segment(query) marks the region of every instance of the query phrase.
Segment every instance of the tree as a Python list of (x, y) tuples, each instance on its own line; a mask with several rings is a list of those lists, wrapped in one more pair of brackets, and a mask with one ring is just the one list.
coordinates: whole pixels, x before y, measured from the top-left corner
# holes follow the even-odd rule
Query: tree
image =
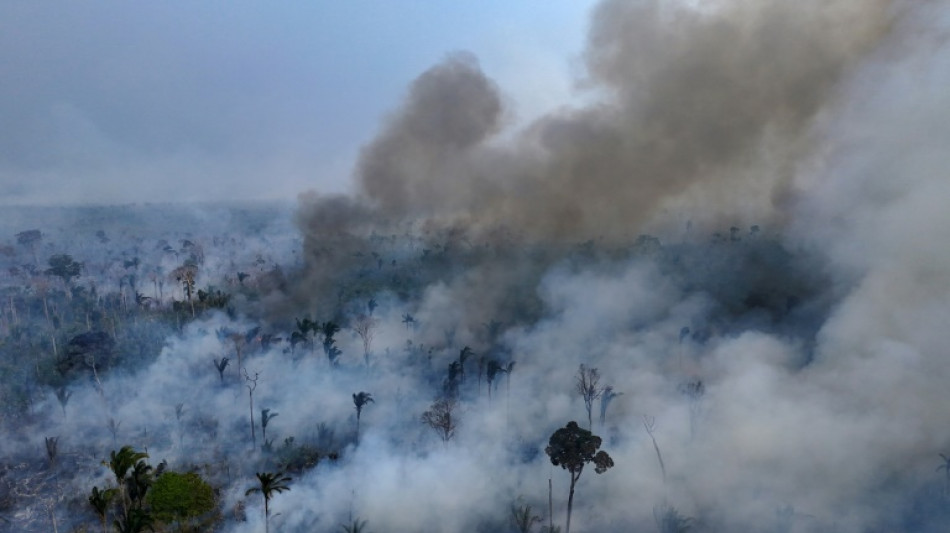
[(275, 413), (271, 414), (271, 409), (262, 409), (261, 412), (262, 438), (265, 443), (267, 443), (266, 434), (266, 428), (270, 420), (275, 417), (279, 415), (279, 413)]
[(343, 529), (344, 533), (364, 533), (365, 528), (369, 521), (364, 520), (360, 520), (358, 517), (353, 520), (351, 524), (341, 524), (341, 528)]
[(692, 518), (684, 516), (674, 507), (664, 503), (658, 507), (654, 507), (653, 512), (654, 518), (660, 533), (686, 533), (691, 527)]
[(516, 528), (519, 533), (531, 533), (534, 524), (542, 522), (542, 518), (540, 516), (533, 514), (531, 505), (523, 502), (523, 499), (519, 497), (517, 501), (511, 504), (511, 518)]
[(51, 256), (48, 260), (49, 267), (44, 273), (49, 276), (55, 276), (61, 278), (67, 288), (71, 285), (72, 278), (78, 277), (81, 273), (83, 267), (82, 263), (76, 262), (69, 254), (58, 254)]
[(252, 436), (252, 444), (255, 449), (256, 447), (256, 432), (253, 414), (254, 410), (253, 401), (253, 393), (256, 389), (259, 377), (259, 373), (255, 371), (255, 376), (251, 379), (246, 369), (242, 369), (244, 373), (246, 386), (249, 392), (250, 418), (250, 424)]
[(128, 513), (130, 502), (127, 492), (127, 484), (126, 482), (129, 472), (136, 468), (136, 464), (144, 463), (144, 459), (149, 457), (147, 453), (137, 452), (132, 446), (126, 445), (121, 448), (118, 452), (114, 450), (110, 453), (110, 460), (102, 463), (108, 466), (115, 476), (124, 512), (125, 511), (123, 519), (128, 519)]
[(486, 375), (486, 377), (488, 388), (489, 403), (491, 403), (492, 393), (492, 389), (493, 383), (496, 377), (499, 372), (504, 372), (505, 368), (500, 365), (496, 359), (492, 359), (488, 361)]
[(589, 430), (592, 430), (592, 410), (594, 402), (601, 397), (604, 390), (599, 384), (600, 375), (597, 368), (589, 368), (581, 363), (575, 380), (576, 390), (581, 396), (584, 401), (589, 423)]
[(305, 317), (302, 319), (295, 319), (296, 330), (292, 332), (290, 340), (292, 351), (296, 345), (302, 342), (310, 344), (312, 350), (313, 345), (312, 340), (312, 333), (315, 333), (318, 329), (318, 324), (310, 319), (309, 317)]
[(55, 394), (63, 412), (64, 418), (67, 416), (66, 411), (66, 407), (72, 395), (72, 391), (70, 391), (64, 386), (60, 386), (55, 389)]
[(55, 461), (58, 454), (58, 441), (59, 437), (57, 436), (55, 437), (45, 437), (45, 442), (47, 454), (51, 469), (55, 465)]
[(88, 499), (90, 504), (99, 518), (102, 527), (103, 533), (107, 533), (107, 528), (108, 510), (118, 491), (117, 489), (111, 488), (100, 491), (98, 487), (94, 486)]
[(654, 435), (655, 427), (655, 418), (647, 415), (642, 415), (643, 424), (648, 434), (651, 438), (656, 453), (663, 478), (664, 484), (666, 481), (665, 465), (663, 461), (661, 453)]
[(608, 385), (603, 390), (600, 400), (600, 421), (601, 425), (605, 424), (607, 408), (613, 399), (624, 394), (621, 392), (615, 392), (612, 386)]
[(195, 317), (195, 310), (193, 296), (195, 289), (197, 273), (197, 266), (193, 264), (187, 263), (175, 269), (172, 274), (177, 282), (181, 284), (191, 309), (192, 317)]
[(454, 436), (457, 425), (457, 419), (453, 417), (453, 412), (457, 406), (456, 399), (449, 397), (443, 397), (434, 401), (429, 410), (425, 411), (420, 419), (438, 434), (445, 444)]
[(271, 473), (255, 473), (260, 485), (249, 489), (245, 492), (245, 496), (255, 493), (261, 493), (264, 500), (265, 531), (269, 533), (269, 502), (275, 493), (279, 493), (291, 490), (287, 483), (293, 479), (286, 476), (281, 472)]
[(220, 380), (223, 385), (223, 373), (230, 362), (228, 357), (223, 357), (220, 361), (218, 359), (214, 359), (214, 364), (219, 373)]
[(31, 229), (16, 234), (16, 238), (19, 245), (27, 247), (30, 251), (33, 257), (34, 264), (38, 263), (35, 250), (36, 246), (42, 239), (42, 234), (40, 230), (36, 229)]
[(133, 508), (126, 511), (117, 519), (113, 521), (113, 526), (118, 533), (140, 533), (146, 529), (154, 531), (152, 526), (154, 521), (149, 513), (141, 509)]
[(567, 512), (566, 533), (570, 533), (570, 526), (575, 486), (586, 464), (593, 462), (596, 474), (601, 474), (615, 465), (612, 459), (605, 451), (598, 451), (602, 442), (601, 438), (579, 427), (576, 422), (571, 421), (566, 426), (555, 431), (550, 438), (549, 443), (545, 450), (554, 466), (560, 466), (569, 472), (571, 477)]
[(179, 521), (191, 519), (209, 512), (215, 509), (214, 489), (196, 473), (165, 472), (156, 479), (148, 498), (149, 505), (156, 518), (164, 522)]
[(936, 471), (944, 470), (946, 475), (945, 493), (950, 496), (950, 456), (941, 453), (939, 455), (942, 460), (943, 461), (941, 465), (937, 467)]
[(334, 336), (336, 333), (340, 331), (340, 326), (334, 322), (330, 321), (326, 321), (320, 326), (320, 330), (324, 337), (323, 344), (323, 348), (326, 356), (327, 356), (331, 366), (335, 366), (342, 352), (335, 344), (336, 342)]
[(377, 321), (369, 315), (360, 314), (356, 319), (352, 328), (355, 333), (359, 336), (363, 344), (364, 356), (364, 363), (369, 368), (370, 355), (372, 342), (375, 334), (375, 328)]
[(370, 393), (365, 392), (360, 392), (352, 395), (356, 411), (356, 419), (357, 423), (356, 432), (356, 438), (358, 443), (359, 437), (360, 423), (361, 413), (364, 406), (368, 403), (373, 403), (375, 402)]

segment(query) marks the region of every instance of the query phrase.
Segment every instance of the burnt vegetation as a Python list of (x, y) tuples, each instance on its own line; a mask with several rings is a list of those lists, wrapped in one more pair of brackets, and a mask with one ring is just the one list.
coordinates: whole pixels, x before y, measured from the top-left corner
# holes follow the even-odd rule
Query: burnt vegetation
[[(25, 441), (54, 430), (20, 474), (7, 474), (0, 512), (17, 531), (47, 530), (52, 521), (108, 531), (174, 530), (201, 527), (227, 528), (232, 521), (254, 520), (255, 500), (224, 496), (256, 476), (259, 483), (247, 491), (264, 493), (262, 519), (268, 528), (287, 520), (291, 509), (272, 514), (269, 494), (295, 484), (279, 472), (313, 476), (322, 465), (339, 464), (358, 447), (377, 446), (379, 437), (402, 441), (396, 426), (447, 453), (486, 416), (502, 419), (509, 448), (521, 449), (524, 465), (537, 463), (540, 449), (571, 474), (564, 531), (569, 529), (576, 485), (587, 461), (602, 474), (615, 463), (599, 446), (619, 442), (643, 420), (664, 475), (655, 483), (669, 483), (655, 435), (655, 419), (614, 407), (608, 418), (607, 403), (626, 400), (601, 378), (613, 379), (585, 362), (553, 386), (577, 399), (572, 415), (587, 422), (588, 430), (573, 422), (554, 432), (544, 449), (544, 431), (528, 433), (518, 412), (529, 410), (519, 376), (530, 375), (539, 360), (528, 357), (514, 376), (516, 348), (505, 340), (504, 332), (535, 327), (549, 319), (542, 288), (551, 270), (612, 276), (632, 267), (662, 271), (681, 294), (701, 295), (709, 307), (671, 340), (669, 387), (688, 399), (690, 439), (702, 438), (703, 375), (676, 382), (686, 366), (695, 366), (703, 345), (753, 328), (810, 345), (834, 302), (818, 258), (786, 247), (778, 237), (759, 230), (727, 239), (716, 237), (668, 246), (650, 236), (611, 246), (536, 244), (477, 241), (458, 230), (340, 236), (348, 246), (308, 249), (314, 243), (285, 243), (287, 257), (309, 252), (302, 260), (262, 262), (260, 254), (241, 255), (244, 239), (275, 239), (224, 228), (221, 234), (192, 231), (143, 237), (113, 229), (91, 232), (85, 241), (56, 242), (53, 228), (42, 231), (51, 267), (45, 271), (32, 262), (32, 251), (7, 255), (0, 326), (3, 330), (2, 424)], [(146, 400), (127, 386), (160, 371), (175, 344), (204, 337), (210, 342), (194, 367), (202, 376), (180, 376), (204, 390), (179, 399), (164, 421), (120, 417), (124, 405)], [(352, 406), (321, 420), (325, 405), (305, 406), (306, 388), (275, 396), (305, 364), (318, 368), (323, 380), (375, 383), (385, 392), (351, 392)], [(453, 321), (438, 320), (439, 335), (421, 321), (431, 287), (458, 287), (485, 274), (498, 283), (476, 307), (462, 303)], [(656, 520), (662, 531), (716, 526), (716, 515), (692, 518), (662, 500)], [(550, 521), (530, 514), (530, 509), (565, 509), (564, 503), (545, 502), (543, 488), (532, 497), (513, 493), (521, 503), (515, 518), (521, 532)], [(247, 394), (242, 414), (202, 404), (200, 397)], [(317, 273), (330, 292), (307, 292), (309, 302), (294, 304), (324, 260), (336, 268)], [(387, 386), (383, 371), (411, 377), (411, 396)], [(95, 469), (109, 454), (114, 480), (94, 487)], [(145, 461), (153, 448), (171, 460), (164, 478)], [(272, 406), (256, 412), (257, 397), (293, 417), (275, 426)], [(15, 447), (5, 459), (8, 470), (30, 453)], [(56, 473), (56, 482), (31, 480), (28, 470)], [(634, 333), (654, 326), (635, 318), (623, 326)], [(309, 523), (338, 522), (341, 517), (312, 515)], [(654, 466), (647, 463), (633, 469), (651, 477)], [(161, 487), (161, 503), (149, 497), (150, 487)], [(803, 356), (790, 370), (807, 368), (810, 359)], [(505, 507), (500, 507), (497, 524), (506, 523)], [(504, 378), (505, 403), (496, 395)], [(300, 412), (315, 412), (301, 423)], [(66, 487), (82, 488), (72, 497)], [(607, 441), (592, 432), (608, 432)], [(506, 277), (491, 272), (517, 272)]]

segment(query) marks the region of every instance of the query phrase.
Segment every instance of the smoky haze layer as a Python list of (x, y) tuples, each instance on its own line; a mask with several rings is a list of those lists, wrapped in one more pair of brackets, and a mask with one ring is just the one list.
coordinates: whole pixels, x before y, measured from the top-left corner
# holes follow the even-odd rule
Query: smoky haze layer
[(594, 11), (586, 54), (587, 84), (597, 92), (594, 103), (549, 114), (502, 144), (496, 134), (506, 122), (501, 93), (470, 56), (454, 55), (424, 73), (413, 83), (404, 104), (362, 151), (355, 173), (366, 202), (392, 217), (429, 217), (481, 227), (515, 226), (529, 236), (551, 240), (599, 237), (623, 238), (635, 233), (660, 211), (671, 212), (682, 221), (693, 218), (710, 222), (724, 215), (761, 221), (777, 212), (787, 198), (786, 184), (798, 160), (809, 147), (808, 127), (833, 97), (840, 79), (886, 36), (893, 23), (894, 7), (889, 0), (783, 2), (735, 0), (704, 4), (701, 9), (659, 1), (605, 1)]

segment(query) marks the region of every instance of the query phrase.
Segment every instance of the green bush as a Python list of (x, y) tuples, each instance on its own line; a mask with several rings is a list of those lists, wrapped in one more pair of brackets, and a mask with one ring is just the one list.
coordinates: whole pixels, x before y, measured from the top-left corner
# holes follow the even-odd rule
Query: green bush
[(149, 497), (149, 503), (154, 516), (164, 522), (179, 521), (200, 516), (215, 509), (214, 495), (212, 487), (197, 474), (189, 473), (165, 472), (153, 484)]

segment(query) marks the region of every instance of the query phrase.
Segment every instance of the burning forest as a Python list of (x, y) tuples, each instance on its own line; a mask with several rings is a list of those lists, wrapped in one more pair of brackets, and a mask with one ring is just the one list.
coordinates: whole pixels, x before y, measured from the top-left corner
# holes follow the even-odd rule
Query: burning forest
[(942, 406), (950, 373), (950, 272), (947, 163), (950, 62), (946, 3), (885, 0), (680, 2), (603, 0), (591, 11), (581, 84), (595, 94), (513, 128), (505, 91), (470, 53), (456, 52), (421, 72), (357, 155), (349, 195), (304, 191), (295, 202), (6, 207), (0, 226), (0, 531), (443, 532), (935, 532), (950, 529), (950, 414)]

